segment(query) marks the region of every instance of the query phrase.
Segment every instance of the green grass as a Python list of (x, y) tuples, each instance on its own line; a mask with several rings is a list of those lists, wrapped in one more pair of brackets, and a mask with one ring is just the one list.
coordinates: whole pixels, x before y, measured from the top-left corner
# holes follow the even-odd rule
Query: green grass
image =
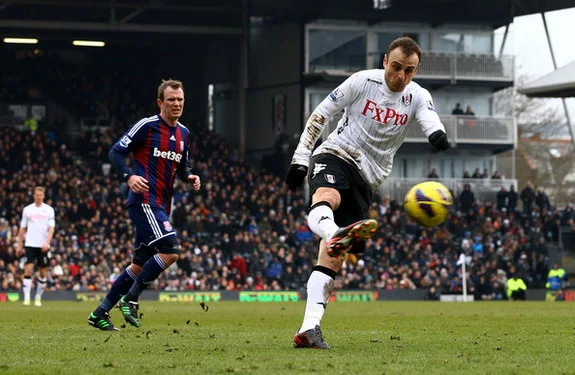
[[(211, 374), (399, 374), (574, 374), (575, 370), (572, 363), (575, 339), (575, 304), (540, 302), (500, 302), (450, 303), (428, 302), (331, 303), (322, 322), (325, 339), (333, 348), (328, 351), (292, 348), (292, 338), (302, 319), (305, 303), (252, 303), (224, 302), (210, 303), (208, 312), (203, 311), (198, 303), (175, 303), (143, 302), (141, 308), (143, 315), (141, 329), (130, 327), (114, 333), (100, 331), (88, 326), (86, 317), (95, 304), (83, 302), (46, 302), (42, 308), (23, 306), (19, 303), (0, 304), (0, 374), (109, 374), (158, 374), (162, 373)], [(119, 327), (124, 322), (116, 308), (112, 313), (113, 322)]]

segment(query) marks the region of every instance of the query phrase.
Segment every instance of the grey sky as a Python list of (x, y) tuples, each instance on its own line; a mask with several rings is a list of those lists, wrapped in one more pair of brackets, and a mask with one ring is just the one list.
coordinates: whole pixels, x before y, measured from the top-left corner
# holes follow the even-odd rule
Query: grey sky
[[(554, 70), (541, 15), (536, 14), (527, 16), (516, 17), (510, 29), (510, 33), (503, 54), (515, 55), (516, 76), (523, 75), (530, 81), (534, 80)], [(575, 50), (572, 46), (575, 35), (575, 8), (560, 10), (546, 13), (546, 20), (558, 68), (575, 60)], [(495, 31), (495, 41), (496, 53), (498, 53), (505, 27)], [(575, 121), (575, 98), (569, 98), (567, 101), (572, 123)], [(548, 102), (550, 107), (563, 112), (563, 108), (560, 99), (549, 99)]]

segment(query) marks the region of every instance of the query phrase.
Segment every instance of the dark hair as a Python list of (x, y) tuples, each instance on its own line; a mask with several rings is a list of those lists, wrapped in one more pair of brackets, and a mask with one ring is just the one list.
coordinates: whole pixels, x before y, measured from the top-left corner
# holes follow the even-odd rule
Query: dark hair
[(164, 99), (164, 91), (167, 87), (171, 87), (173, 89), (177, 89), (181, 88), (183, 91), (183, 84), (181, 81), (177, 80), (167, 79), (169, 80), (162, 80), (162, 82), (159, 86), (158, 89), (157, 98), (161, 100), (162, 102)]
[(421, 61), (421, 57), (422, 53), (421, 49), (417, 43), (411, 38), (406, 36), (404, 37), (400, 37), (392, 41), (388, 48), (387, 55), (389, 59), (390, 52), (397, 48), (401, 48), (402, 52), (408, 56), (410, 56), (415, 53), (418, 57), (420, 63)]

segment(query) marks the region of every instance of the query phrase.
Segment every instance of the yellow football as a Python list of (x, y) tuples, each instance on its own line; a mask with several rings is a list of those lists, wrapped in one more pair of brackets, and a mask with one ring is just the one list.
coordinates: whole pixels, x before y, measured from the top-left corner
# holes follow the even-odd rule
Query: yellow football
[(443, 184), (433, 181), (426, 181), (418, 184), (412, 187), (405, 196), (404, 203), (404, 209), (408, 214), (412, 218), (421, 225), (427, 227), (433, 227), (438, 225), (445, 221), (448, 216), (451, 207), (453, 203), (453, 199), (451, 193)]

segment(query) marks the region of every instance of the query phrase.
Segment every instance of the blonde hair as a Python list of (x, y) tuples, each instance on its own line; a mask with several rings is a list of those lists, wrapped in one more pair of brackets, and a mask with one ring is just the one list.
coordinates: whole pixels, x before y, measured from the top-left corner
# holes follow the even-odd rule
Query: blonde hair
[(41, 186), (37, 186), (34, 188), (34, 192), (39, 191), (43, 192), (43, 193), (45, 192), (45, 188)]
[(162, 82), (159, 86), (158, 89), (157, 98), (162, 101), (164, 100), (164, 91), (167, 87), (171, 87), (173, 89), (177, 89), (181, 88), (183, 91), (183, 84), (182, 82), (178, 80), (169, 79), (167, 80), (162, 80)]

